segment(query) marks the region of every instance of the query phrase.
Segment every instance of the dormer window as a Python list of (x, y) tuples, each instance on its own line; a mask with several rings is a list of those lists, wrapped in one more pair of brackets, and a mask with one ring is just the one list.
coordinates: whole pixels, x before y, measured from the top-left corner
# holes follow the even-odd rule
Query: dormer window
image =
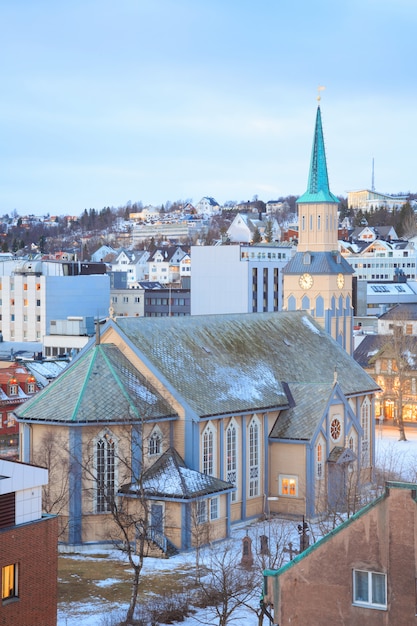
[(311, 256), (310, 252), (305, 252), (303, 256), (303, 264), (306, 265), (310, 265), (311, 263)]
[(9, 380), (8, 387), (8, 391), (10, 396), (14, 396), (18, 395), (18, 382), (16, 378), (12, 378)]
[(32, 394), (35, 393), (36, 389), (36, 380), (34, 376), (29, 376), (26, 381), (26, 391), (28, 394)]

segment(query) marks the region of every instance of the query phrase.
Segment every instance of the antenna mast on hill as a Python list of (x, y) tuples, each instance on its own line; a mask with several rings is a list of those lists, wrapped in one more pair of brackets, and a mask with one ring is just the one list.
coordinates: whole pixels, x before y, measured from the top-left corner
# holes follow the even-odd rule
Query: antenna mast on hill
[(372, 160), (372, 175), (371, 190), (374, 191), (375, 191), (374, 178), (374, 157)]

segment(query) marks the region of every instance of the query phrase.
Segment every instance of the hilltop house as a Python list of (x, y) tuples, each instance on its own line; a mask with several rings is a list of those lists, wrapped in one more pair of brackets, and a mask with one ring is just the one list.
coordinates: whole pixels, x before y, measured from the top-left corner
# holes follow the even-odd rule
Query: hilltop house
[(69, 471), (69, 497), (60, 517), (64, 530), (62, 539), (72, 546), (90, 542), (106, 542), (111, 528), (110, 497), (116, 492), (120, 502), (127, 500), (130, 507), (140, 506), (138, 484), (149, 503), (150, 525), (164, 550), (168, 541), (178, 549), (188, 548), (196, 543), (195, 528), (205, 529), (205, 541), (229, 536), (231, 523), (265, 514), (266, 499), (272, 496), (271, 512), (298, 516), (313, 515), (329, 506), (346, 506), (353, 477), (357, 486), (371, 482), (374, 459), (373, 395), (379, 387), (347, 353), (304, 311), (285, 312), (157, 318), (121, 318), (107, 323), (94, 343), (90, 343), (57, 379), (18, 409), (23, 460), (38, 459), (46, 439), (58, 441), (60, 453), (71, 456), (62, 462), (63, 472)]
[(252, 213), (238, 213), (233, 220), (227, 231), (227, 237), (231, 242), (244, 243), (252, 243), (256, 230), (258, 230), (262, 241), (265, 240), (266, 231), (269, 222), (271, 229), (271, 241), (276, 241), (280, 239), (280, 228), (276, 219), (270, 216), (262, 220), (262, 214)]

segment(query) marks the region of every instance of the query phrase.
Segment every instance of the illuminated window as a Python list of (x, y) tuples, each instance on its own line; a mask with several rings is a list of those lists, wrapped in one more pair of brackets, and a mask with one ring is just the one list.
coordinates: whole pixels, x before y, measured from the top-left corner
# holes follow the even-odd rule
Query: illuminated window
[(13, 564), (2, 567), (2, 600), (4, 601), (13, 598), (18, 597), (17, 572), (17, 564)]
[(318, 479), (322, 479), (323, 477), (323, 452), (322, 445), (320, 442), (317, 446), (316, 451), (316, 474)]
[(298, 479), (296, 476), (284, 475), (280, 475), (279, 480), (279, 494), (283, 496), (298, 497)]

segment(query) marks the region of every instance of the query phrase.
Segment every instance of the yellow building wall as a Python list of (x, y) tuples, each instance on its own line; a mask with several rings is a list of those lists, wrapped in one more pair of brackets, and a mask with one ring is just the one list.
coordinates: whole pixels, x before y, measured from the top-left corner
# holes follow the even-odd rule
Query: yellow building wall
[[(296, 515), (301, 515), (305, 514), (306, 504), (306, 450), (304, 445), (285, 443), (274, 443), (270, 445), (270, 473), (269, 477), (270, 489), (270, 497), (277, 497), (279, 500), (268, 500), (269, 513), (276, 513)], [(286, 496), (281, 494), (279, 484), (280, 476), (296, 476), (298, 481), (298, 496)]]

